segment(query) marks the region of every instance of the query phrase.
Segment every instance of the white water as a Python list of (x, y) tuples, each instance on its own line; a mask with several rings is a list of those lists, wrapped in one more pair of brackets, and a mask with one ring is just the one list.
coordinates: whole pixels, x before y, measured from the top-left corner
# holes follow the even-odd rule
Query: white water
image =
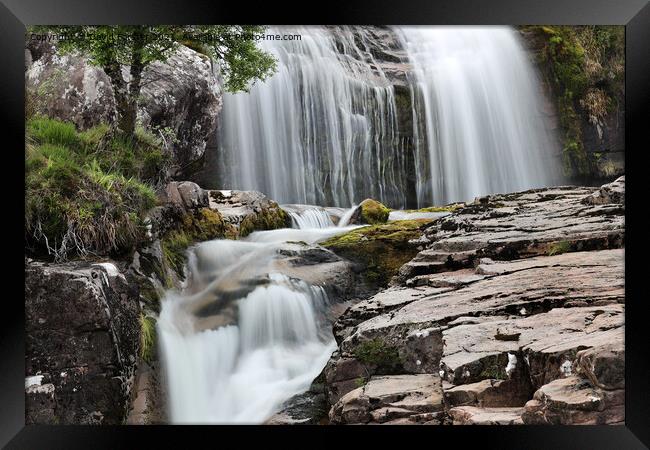
[[(558, 152), (555, 137), (547, 133), (540, 112), (540, 84), (514, 29), (507, 27), (402, 27), (393, 29), (405, 50), (405, 62), (413, 65), (409, 80), (413, 106), (412, 111), (399, 110), (413, 122), (412, 145), (405, 144), (410, 138), (399, 133), (395, 91), (373, 55), (374, 35), (364, 28), (342, 27), (308, 27), (285, 29), (281, 32), (301, 33), (301, 41), (265, 41), (260, 45), (278, 58), (278, 72), (265, 82), (257, 84), (247, 93), (225, 95), (221, 136), (221, 185), (242, 189), (258, 189), (277, 201), (342, 206), (357, 203), (368, 197), (375, 198), (394, 208), (417, 204), (421, 206), (471, 200), (476, 196), (499, 192), (508, 192), (552, 184), (559, 181), (554, 175), (561, 173), (553, 161)], [(414, 177), (407, 175), (407, 159), (414, 160)], [(408, 198), (407, 192), (413, 192), (416, 198)]]
[(163, 300), (158, 325), (159, 341), (167, 386), (170, 422), (182, 424), (232, 423), (262, 423), (278, 410), (284, 402), (294, 395), (305, 391), (320, 372), (336, 347), (331, 331), (331, 324), (325, 320), (329, 301), (324, 289), (289, 277), (278, 271), (279, 248), (287, 241), (317, 242), (355, 227), (336, 227), (330, 222), (326, 227), (323, 217), (316, 219), (321, 208), (303, 206), (298, 217), (304, 219), (305, 229), (285, 229), (257, 232), (240, 241), (218, 240), (203, 242), (190, 250), (188, 283), (183, 292), (169, 291)]
[(326, 205), (346, 206), (368, 197), (390, 199), (392, 203), (404, 203), (405, 158), (396, 131), (394, 90), (382, 72), (371, 68), (374, 58), (354, 37), (350, 28), (339, 28), (336, 37), (325, 27), (294, 27), (281, 31), (302, 34), (302, 41), (264, 41), (260, 46), (277, 57), (277, 73), (266, 82), (257, 84), (247, 93), (224, 96), (220, 173), (227, 175), (220, 183), (234, 188), (259, 190), (277, 201)]
[(451, 201), (465, 201), (488, 193), (509, 192), (550, 185), (558, 171), (551, 158), (555, 144), (553, 137), (545, 131), (538, 94), (539, 83), (514, 30), (508, 27), (402, 27), (398, 30), (415, 70), (415, 111), (424, 111), (423, 123), (414, 120), (416, 183), (418, 203), (441, 204)]

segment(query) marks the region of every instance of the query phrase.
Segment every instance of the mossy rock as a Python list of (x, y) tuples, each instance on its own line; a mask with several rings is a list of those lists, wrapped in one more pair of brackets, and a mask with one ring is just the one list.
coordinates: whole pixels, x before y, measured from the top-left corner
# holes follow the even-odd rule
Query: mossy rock
[(288, 214), (274, 202), (270, 202), (272, 203), (271, 207), (262, 209), (262, 211), (257, 213), (246, 216), (242, 221), (239, 228), (239, 237), (245, 237), (255, 231), (270, 230), (290, 227), (291, 220)]
[(340, 256), (363, 266), (362, 274), (370, 284), (381, 287), (385, 287), (401, 266), (412, 259), (418, 252), (416, 246), (409, 243), (409, 241), (421, 237), (423, 229), (432, 219), (410, 220), (396, 221), (384, 224), (366, 226), (329, 239), (320, 244), (333, 251)]
[(390, 213), (390, 209), (378, 201), (371, 199), (365, 199), (359, 206), (359, 215), (354, 222), (364, 224), (379, 224), (386, 223)]

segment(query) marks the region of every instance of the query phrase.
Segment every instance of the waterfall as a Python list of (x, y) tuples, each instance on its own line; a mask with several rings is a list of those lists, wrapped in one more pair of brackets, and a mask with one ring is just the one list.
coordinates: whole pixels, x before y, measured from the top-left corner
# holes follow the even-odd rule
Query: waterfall
[(301, 34), (302, 40), (284, 41), (264, 41), (260, 46), (277, 57), (277, 71), (270, 79), (253, 87), (249, 93), (225, 94), (221, 132), (221, 173), (226, 174), (221, 184), (234, 188), (259, 190), (277, 201), (288, 203), (302, 203), (337, 206), (349, 205), (369, 197), (387, 199), (396, 204), (404, 204), (405, 155), (401, 152), (397, 134), (394, 90), (363, 43), (359, 43), (352, 28), (338, 28), (335, 34), (324, 27), (309, 27), (282, 31)]
[[(559, 148), (554, 136), (548, 134), (540, 110), (540, 84), (514, 29), (507, 27), (471, 27), (439, 26), (431, 27), (397, 27), (391, 30), (401, 49), (382, 61), (377, 37), (366, 27), (295, 27), (282, 29), (283, 33), (301, 34), (302, 40), (266, 40), (259, 45), (277, 57), (277, 72), (265, 82), (255, 84), (249, 93), (225, 94), (219, 140), (219, 183), (230, 188), (258, 190), (283, 203), (304, 203), (325, 206), (348, 206), (371, 196), (396, 209), (471, 200), (476, 196), (544, 186), (559, 182), (560, 169), (554, 163)], [(411, 105), (397, 107), (393, 73), (405, 69)], [(404, 131), (397, 124), (412, 122), (412, 131)]]
[(525, 52), (517, 39), (516, 32), (508, 27), (474, 27), (439, 26), (435, 27), (401, 27), (397, 31), (401, 38), (413, 68), (414, 115), (419, 115), (421, 120), (414, 120), (416, 189), (419, 204), (470, 200), (476, 196), (492, 193), (502, 193), (549, 185), (558, 178), (554, 175), (559, 172), (552, 159), (556, 144), (545, 130), (538, 97), (538, 81)]

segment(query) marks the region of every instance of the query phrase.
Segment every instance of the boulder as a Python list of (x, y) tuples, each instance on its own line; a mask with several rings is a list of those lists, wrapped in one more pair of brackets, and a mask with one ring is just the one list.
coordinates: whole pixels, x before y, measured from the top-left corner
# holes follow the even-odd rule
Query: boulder
[(208, 207), (209, 203), (208, 191), (204, 190), (197, 184), (189, 181), (182, 181), (180, 182), (171, 182), (166, 185), (160, 193), (159, 197), (162, 202), (169, 204), (176, 205), (185, 209), (193, 209), (203, 207)]
[(380, 202), (372, 199), (365, 199), (360, 203), (351, 216), (349, 223), (352, 224), (378, 224), (385, 223), (388, 221), (390, 210)]
[(222, 106), (222, 88), (220, 79), (208, 57), (182, 45), (165, 61), (157, 61), (147, 66), (142, 76), (142, 89), (138, 119), (145, 126), (172, 130), (174, 139), (172, 145), (178, 172), (176, 176), (188, 176), (200, 169), (209, 138), (214, 133)]
[(62, 55), (57, 52), (54, 46), (43, 41), (29, 40), (27, 46), (30, 63), (27, 67), (25, 77), (27, 96), (32, 99), (32, 107), (35, 113), (74, 123), (78, 129), (85, 130), (103, 122), (110, 123), (116, 118), (115, 100), (110, 80), (101, 68), (91, 65), (86, 57), (78, 53)]
[(535, 393), (533, 399), (526, 403), (522, 417), (524, 424), (600, 425), (609, 424), (623, 424), (625, 416), (625, 393), (623, 389), (606, 391), (594, 386), (588, 381), (577, 376), (571, 376), (567, 378), (559, 379), (543, 386)]
[(434, 375), (424, 374), (420, 375), (402, 375), (373, 377), (364, 385), (344, 395), (331, 409), (329, 415), (332, 424), (379, 423), (389, 422), (398, 419), (414, 419), (411, 424), (423, 419), (427, 421), (434, 420), (443, 409), (443, 400), (440, 379)]
[(138, 291), (127, 280), (117, 265), (111, 262), (95, 263), (78, 262), (61, 264), (50, 264), (27, 260), (25, 266), (26, 350), (26, 423), (51, 424), (122, 424), (126, 417), (140, 340)]
[[(157, 129), (168, 147), (173, 150), (174, 176), (190, 175), (200, 169), (209, 139), (214, 133), (222, 106), (222, 90), (220, 78), (214, 71), (210, 59), (182, 45), (165, 61), (157, 61), (146, 67), (142, 76), (142, 87), (138, 110), (138, 121), (143, 126)], [(90, 64), (89, 59), (81, 53), (61, 54), (52, 44), (28, 40), (27, 49), (26, 90), (33, 100), (33, 108), (35, 113), (74, 123), (81, 131), (103, 123), (112, 123), (116, 118), (115, 100), (110, 80), (101, 68)]]

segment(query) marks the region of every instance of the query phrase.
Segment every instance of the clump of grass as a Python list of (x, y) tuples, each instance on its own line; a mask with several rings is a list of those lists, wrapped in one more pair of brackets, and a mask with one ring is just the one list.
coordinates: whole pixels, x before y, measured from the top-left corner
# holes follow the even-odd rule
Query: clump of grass
[(551, 246), (548, 252), (548, 256), (552, 256), (561, 254), (569, 252), (571, 249), (571, 243), (567, 241), (561, 241), (556, 243)]
[(353, 353), (356, 359), (365, 364), (376, 366), (377, 369), (388, 373), (398, 370), (402, 364), (397, 348), (386, 344), (382, 339), (376, 338), (371, 340), (365, 341), (360, 344), (354, 349)]
[(186, 250), (193, 242), (192, 236), (183, 230), (173, 230), (165, 235), (161, 241), (161, 242), (165, 264), (172, 269), (178, 274), (182, 274), (186, 259)]
[(151, 362), (153, 358), (156, 340), (156, 321), (153, 317), (145, 315), (141, 313), (139, 318), (140, 330), (140, 357), (147, 362)]
[(72, 124), (37, 116), (27, 122), (25, 165), (26, 188), (25, 235), (27, 249), (38, 254), (48, 254), (58, 261), (74, 256), (121, 254), (146, 239), (146, 229), (143, 222), (144, 214), (157, 203), (156, 197), (151, 184), (142, 180), (144, 172), (130, 171), (114, 163), (115, 154), (106, 153), (105, 148), (113, 146), (120, 140), (111, 136), (107, 126), (100, 126), (79, 134)]

